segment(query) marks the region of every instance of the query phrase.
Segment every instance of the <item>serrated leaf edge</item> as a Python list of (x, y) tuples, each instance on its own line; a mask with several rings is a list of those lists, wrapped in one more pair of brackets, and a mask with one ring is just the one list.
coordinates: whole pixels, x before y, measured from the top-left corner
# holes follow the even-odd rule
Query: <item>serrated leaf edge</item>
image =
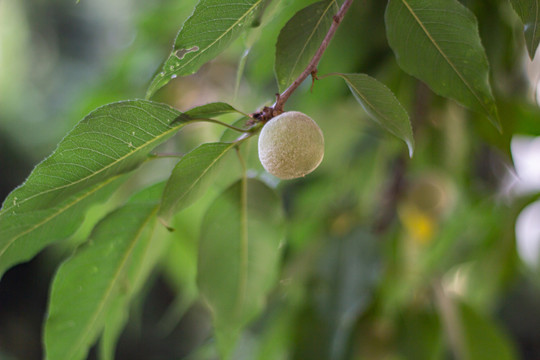
[[(120, 157), (114, 161), (108, 164), (97, 171), (75, 181), (59, 186), (42, 191), (17, 202), (17, 204), (11, 205), (0, 212), (0, 216), (16, 206), (24, 203), (39, 196), (45, 195), (50, 192), (58, 190), (75, 185), (81, 182), (91, 178), (103, 172), (144, 148), (149, 146), (153, 143), (160, 140), (170, 134), (176, 131), (188, 122), (183, 122), (176, 126), (172, 127), (168, 130), (160, 134), (149, 141), (137, 147), (133, 147), (132, 151)], [(96, 109), (92, 113), (102, 108), (113, 105), (123, 103), (124, 101), (108, 104)], [(48, 157), (44, 161), (55, 154), (56, 150)], [(170, 109), (180, 113), (178, 110), (171, 108)], [(21, 185), (24, 186), (26, 182)], [(171, 126), (168, 123), (167, 126)]]
[(62, 207), (52, 214), (40, 222), (36, 224), (30, 228), (18, 234), (9, 241), (4, 248), (0, 249), (0, 257), (4, 256), (3, 255), (16, 240), (25, 235), (35, 230), (71, 208), (89, 196), (101, 189), (121, 176), (122, 175), (117, 175), (106, 180), (98, 185), (94, 188), (80, 196), (76, 198), (71, 202)]

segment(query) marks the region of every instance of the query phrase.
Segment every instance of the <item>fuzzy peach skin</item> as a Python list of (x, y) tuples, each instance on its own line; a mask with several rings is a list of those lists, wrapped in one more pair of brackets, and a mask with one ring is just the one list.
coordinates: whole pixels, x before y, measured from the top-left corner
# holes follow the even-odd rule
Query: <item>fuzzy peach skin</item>
[(322, 131), (313, 119), (303, 113), (296, 111), (290, 111), (273, 118), (264, 125), (260, 134), (258, 144), (259, 159), (267, 172), (281, 179), (292, 179), (305, 176), (317, 168), (324, 156), (324, 139)]

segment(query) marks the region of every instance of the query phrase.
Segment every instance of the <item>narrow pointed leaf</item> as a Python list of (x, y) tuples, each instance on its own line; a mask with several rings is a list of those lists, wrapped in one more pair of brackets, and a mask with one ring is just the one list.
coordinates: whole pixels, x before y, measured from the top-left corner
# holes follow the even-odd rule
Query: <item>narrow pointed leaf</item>
[[(114, 178), (135, 168), (145, 160), (149, 151), (173, 135), (187, 123), (178, 121), (174, 126), (170, 125), (181, 113), (168, 106), (147, 101), (137, 100), (110, 104), (97, 109), (85, 118), (62, 140), (53, 154), (36, 166), (24, 184), (13, 191), (6, 199), (0, 212), (0, 275), (12, 265), (29, 259), (50, 243), (63, 239), (72, 234), (81, 223), (85, 211), (92, 202), (102, 198), (100, 188), (107, 185)], [(102, 190), (108, 195), (113, 191)]]
[(231, 143), (208, 143), (200, 146), (184, 156), (174, 168), (165, 188), (159, 214), (166, 222), (176, 212), (180, 211), (190, 205), (198, 198), (203, 195), (210, 185), (216, 174), (217, 168), (226, 155), (237, 144)]
[(99, 345), (99, 360), (114, 360), (115, 358), (116, 345), (123, 330), (128, 321), (129, 315), (129, 308), (127, 304), (127, 296), (119, 296), (114, 299), (109, 307), (104, 323), (105, 324)]
[(410, 120), (406, 111), (389, 88), (377, 80), (365, 74), (336, 74), (344, 79), (354, 96), (370, 117), (385, 128), (385, 129), (405, 142), (408, 148), (411, 158), (414, 150), (414, 140)]
[[(141, 239), (136, 245), (133, 251), (127, 272), (126, 282), (129, 286), (122, 289), (123, 291), (116, 297), (108, 308), (108, 312), (105, 319), (103, 333), (100, 340), (99, 348), (101, 360), (113, 360), (117, 342), (129, 318), (129, 309), (131, 300), (139, 293), (147, 280), (151, 272), (170, 244), (171, 234), (163, 227), (157, 224), (153, 235)], [(159, 183), (141, 191), (130, 199), (130, 203), (147, 204), (155, 204), (162, 195), (165, 183)]]
[(484, 115), (500, 130), (500, 126), (495, 103), (489, 82), (489, 65), (479, 36), (477, 20), (473, 14), (456, 0), (389, 0), (386, 10), (385, 19), (388, 42), (395, 54), (400, 67), (407, 72), (423, 81), (435, 92), (443, 96), (456, 100), (467, 107)]
[(459, 316), (461, 333), (464, 341), (464, 354), (466, 359), (485, 360), (497, 359), (498, 360), (516, 360), (520, 358), (515, 346), (510, 337), (506, 332), (490, 319), (486, 317), (464, 302), (456, 303)]
[(212, 117), (230, 113), (237, 113), (248, 116), (227, 103), (219, 102), (215, 102), (192, 108), (182, 114), (192, 118), (210, 118)]
[(534, 57), (540, 41), (540, 0), (510, 0), (511, 3), (514, 9), (521, 19), (524, 25), (524, 32), (528, 53), (530, 58), (533, 59)]
[(214, 117), (227, 114), (233, 113), (237, 113), (245, 116), (249, 116), (248, 115), (236, 109), (230, 105), (226, 103), (220, 102), (215, 102), (196, 107), (189, 110), (179, 115), (178, 118), (173, 121), (173, 124), (179, 121), (182, 122), (196, 120), (209, 120)]
[(186, 123), (178, 122), (172, 128), (169, 124), (181, 113), (166, 105), (140, 100), (110, 104), (97, 109), (84, 118), (60, 143), (52, 155), (36, 166), (24, 184), (12, 192), (5, 200), (0, 216), (8, 212), (20, 213), (50, 208), (56, 206), (69, 197), (84, 189), (99, 183), (113, 176), (132, 170), (143, 162), (152, 149), (176, 133)]
[(266, 295), (275, 282), (278, 268), (279, 246), (284, 236), (284, 218), (280, 200), (275, 193), (262, 182), (252, 179), (243, 179), (233, 185), (217, 198), (208, 210), (203, 222), (199, 247), (198, 282), (200, 292), (212, 311), (219, 346), (223, 359), (228, 357), (240, 330), (262, 310)]
[(178, 76), (183, 76), (193, 74), (205, 63), (211, 60), (231, 44), (245, 28), (249, 27), (263, 4), (264, 0), (247, 0), (243, 1), (223, 0), (200, 0), (193, 13), (185, 22), (176, 39), (175, 44), (169, 57), (165, 62), (161, 72), (154, 77), (147, 91), (147, 98), (151, 97), (157, 90), (164, 86), (172, 79)]
[(56, 206), (46, 209), (21, 213), (11, 210), (0, 215), (0, 278), (11, 267), (21, 262), (29, 260), (45, 247), (53, 242), (66, 239), (76, 231), (83, 221), (87, 209), (95, 203), (105, 201), (116, 189), (123, 180), (113, 177), (97, 185), (90, 187), (79, 193), (70, 197)]
[(280, 92), (284, 91), (305, 69), (321, 44), (325, 36), (333, 21), (333, 16), (338, 12), (338, 6), (336, 0), (325, 0), (310, 5), (296, 13), (283, 28), (280, 32), (276, 46), (275, 71)]
[(86, 244), (81, 247), (65, 262), (60, 266), (52, 285), (47, 321), (45, 327), (45, 342), (47, 359), (85, 359), (90, 346), (94, 343), (103, 329), (106, 319), (110, 319), (110, 311), (124, 297), (129, 298), (140, 286), (145, 277), (138, 271), (143, 266), (147, 275), (149, 266), (140, 262), (144, 257), (146, 252), (155, 245), (155, 239), (162, 239), (155, 232), (163, 231), (163, 227), (156, 222), (157, 202), (136, 200), (129, 203), (109, 215), (97, 225)]

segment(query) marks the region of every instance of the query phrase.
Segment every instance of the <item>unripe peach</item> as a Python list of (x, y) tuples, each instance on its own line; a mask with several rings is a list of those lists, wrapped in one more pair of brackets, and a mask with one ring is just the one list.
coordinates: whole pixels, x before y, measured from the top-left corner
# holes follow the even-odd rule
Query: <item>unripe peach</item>
[(258, 145), (259, 158), (263, 166), (268, 172), (277, 177), (283, 179), (291, 179), (301, 177), (311, 172), (318, 167), (322, 160), (324, 155), (324, 140), (322, 132), (318, 125), (309, 116), (297, 111), (290, 111), (273, 118), (264, 125), (260, 134)]

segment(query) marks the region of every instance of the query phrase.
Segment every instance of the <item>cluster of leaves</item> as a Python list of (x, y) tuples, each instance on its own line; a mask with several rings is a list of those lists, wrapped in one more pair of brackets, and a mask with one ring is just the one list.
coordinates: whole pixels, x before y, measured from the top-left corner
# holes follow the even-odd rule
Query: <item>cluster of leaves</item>
[[(30, 259), (49, 245), (69, 238), (79, 229), (90, 207), (111, 197), (140, 165), (161, 158), (151, 152), (188, 125), (199, 122), (215, 123), (228, 127), (219, 142), (204, 143), (180, 158), (166, 181), (141, 190), (99, 222), (83, 244), (60, 265), (53, 281), (44, 335), (47, 359), (82, 359), (100, 336), (100, 352), (104, 359), (112, 358), (117, 340), (128, 319), (129, 304), (138, 296), (149, 275), (182, 234), (187, 208), (217, 192), (204, 208), (195, 258), (196, 288), (189, 296), (203, 299), (211, 310), (219, 352), (224, 359), (233, 355), (243, 329), (263, 312), (266, 300), (281, 273), (302, 279), (306, 274), (295, 274), (295, 266), (316, 250), (299, 242), (291, 245), (309, 254), (280, 268), (281, 250), (286, 237), (304, 239), (322, 232), (319, 209), (332, 206), (331, 186), (337, 177), (352, 178), (344, 169), (298, 194), (298, 203), (324, 193), (311, 213), (287, 213), (293, 224), (287, 236), (283, 203), (254, 160), (252, 143), (262, 124), (249, 125), (249, 115), (224, 102), (211, 103), (183, 112), (149, 99), (174, 78), (190, 75), (228, 48), (240, 35), (247, 34), (247, 48), (253, 46), (259, 33), (284, 6), (268, 0), (201, 0), (185, 22), (163, 67), (149, 84), (145, 100), (130, 100), (105, 105), (89, 113), (59, 144), (55, 152), (36, 167), (25, 182), (5, 199), (0, 214), (0, 276), (13, 266)], [(384, 17), (388, 44), (402, 70), (424, 82), (434, 93), (454, 100), (485, 117), (498, 129), (502, 128), (489, 79), (488, 58), (480, 39), (476, 15), (456, 0), (388, 0)], [(363, 228), (349, 229), (353, 212), (344, 211), (331, 219), (334, 239), (326, 255), (321, 257), (318, 277), (324, 286), (316, 287), (312, 311), (324, 314), (318, 321), (331, 331), (320, 336), (327, 340), (312, 348), (336, 359), (343, 358), (356, 318), (367, 309), (381, 280), (381, 249), (376, 235)], [(302, 7), (280, 30), (275, 49), (275, 74), (279, 90), (283, 93), (308, 66), (328, 32), (341, 5), (334, 0), (325, 0)], [(369, 117), (407, 144), (411, 157), (415, 146), (409, 116), (390, 88), (364, 73), (333, 73), (327, 76), (342, 78)], [(275, 358), (289, 345), (286, 339), (298, 306), (298, 300), (280, 309), (265, 331), (269, 344), (261, 343), (258, 357)], [(462, 303), (458, 309), (468, 340), (484, 332), (484, 338), (501, 340), (496, 354), (511, 359), (513, 351), (495, 327)], [(423, 275), (438, 271), (448, 265), (439, 262), (464, 224), (461, 218), (450, 224), (416, 270)], [(540, 42), (537, 1), (511, 0), (513, 6), (525, 25), (525, 42), (531, 58)], [(425, 329), (409, 329), (411, 334), (440, 333), (439, 318), (430, 313), (409, 314)], [(419, 238), (433, 236), (415, 234), (423, 217), (404, 211), (403, 225)], [(405, 291), (398, 287), (381, 303), (391, 314)], [(474, 217), (481, 224), (484, 208), (465, 203), (462, 217)], [(441, 352), (440, 338), (425, 341), (425, 359)], [(470, 356), (483, 351), (471, 341), (460, 348)], [(308, 320), (298, 331), (301, 337), (312, 324)], [(223, 121), (223, 114), (234, 117), (234, 125)], [(402, 283), (415, 289), (414, 278)], [(186, 280), (195, 289), (195, 275)], [(240, 75), (245, 64), (244, 57), (239, 66)], [(446, 309), (443, 294), (440, 308)], [(301, 342), (301, 346), (309, 347), (309, 341)], [(473, 231), (467, 238), (479, 235)]]

